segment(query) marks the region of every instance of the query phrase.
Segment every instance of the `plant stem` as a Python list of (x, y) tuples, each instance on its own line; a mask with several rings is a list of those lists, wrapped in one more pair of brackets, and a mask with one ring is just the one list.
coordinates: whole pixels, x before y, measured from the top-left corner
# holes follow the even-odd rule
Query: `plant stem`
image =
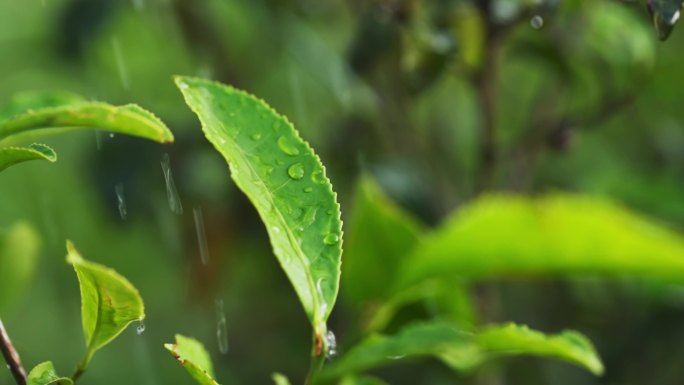
[(10, 339), (1, 319), (0, 320), (0, 349), (9, 368), (15, 380), (18, 385), (27, 385), (27, 377), (19, 356)]
[(324, 351), (324, 337), (318, 333), (314, 329), (313, 333), (312, 342), (311, 359), (309, 371), (306, 378), (305, 385), (313, 385), (317, 376), (323, 368), (325, 361), (326, 357)]

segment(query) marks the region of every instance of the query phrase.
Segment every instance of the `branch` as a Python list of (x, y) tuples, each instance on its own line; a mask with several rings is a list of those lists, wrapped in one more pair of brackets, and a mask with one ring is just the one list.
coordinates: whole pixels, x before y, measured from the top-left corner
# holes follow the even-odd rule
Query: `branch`
[(9, 337), (1, 319), (0, 320), (0, 349), (9, 368), (18, 385), (27, 385), (27, 378), (26, 373), (22, 365), (20, 358)]

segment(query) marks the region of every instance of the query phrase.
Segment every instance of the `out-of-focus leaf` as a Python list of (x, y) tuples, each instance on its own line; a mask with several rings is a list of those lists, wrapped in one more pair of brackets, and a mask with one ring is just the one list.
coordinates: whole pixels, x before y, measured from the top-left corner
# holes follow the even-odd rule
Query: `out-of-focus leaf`
[(272, 376), (272, 378), (275, 384), (278, 385), (290, 385), (290, 383), (286, 376), (283, 375), (279, 373), (274, 373)]
[(342, 235), (339, 204), (319, 159), (286, 118), (278, 114), (263, 101), (247, 93), (225, 85), (197, 78), (177, 77), (176, 82), (191, 109), (198, 115), (207, 138), (228, 162), (233, 180), (253, 203), (266, 226), (274, 252), (294, 287), (320, 341), (326, 333), (326, 321), (334, 305), (339, 286)]
[(497, 277), (593, 275), (618, 276), (628, 275), (661, 281), (684, 282), (684, 241), (680, 235), (610, 202), (583, 196), (565, 195), (552, 195), (536, 199), (519, 196), (487, 196), (461, 209), (436, 232), (417, 247), (402, 266), (397, 287), (409, 287), (428, 278), (439, 276), (456, 276), (476, 278)]
[(657, 33), (660, 40), (666, 40), (671, 33), (675, 25), (679, 19), (683, 1), (681, 0), (647, 0), (648, 9), (650, 13)]
[(31, 110), (53, 107), (58, 107), (71, 105), (85, 101), (81, 96), (66, 92), (57, 91), (53, 92), (26, 92), (15, 95), (9, 102), (0, 107), (0, 121), (3, 121)]
[(424, 230), (423, 225), (391, 201), (369, 175), (360, 177), (354, 199), (354, 204), (349, 220), (347, 241), (344, 253), (343, 276), (343, 289), (347, 298), (354, 303), (359, 304), (374, 300), (385, 299), (392, 295), (391, 288), (387, 284), (395, 274), (398, 263), (418, 242)]
[(22, 293), (24, 292), (31, 277), (35, 269), (41, 245), (41, 240), (39, 235), (28, 223), (22, 222), (18, 222), (5, 231), (0, 231), (0, 312), (5, 311), (10, 303)]
[(218, 385), (215, 379), (212, 361), (209, 354), (201, 343), (195, 339), (176, 334), (175, 336), (176, 344), (165, 344), (164, 346), (174, 357), (200, 385)]
[(83, 102), (68, 105), (27, 110), (4, 121), (0, 122), (0, 143), (13, 143), (83, 128), (99, 129), (148, 139), (163, 143), (173, 142), (173, 135), (163, 122), (150, 112), (134, 104), (119, 106), (98, 102)]
[(387, 383), (377, 378), (369, 376), (361, 376), (351, 375), (343, 378), (338, 384), (341, 385), (387, 385)]
[(61, 377), (57, 374), (51, 361), (47, 361), (37, 365), (32, 369), (28, 375), (28, 385), (48, 385), (52, 384), (63, 385), (73, 385), (73, 381), (69, 378), (65, 377)]
[(410, 288), (400, 291), (378, 307), (373, 313), (365, 328), (366, 332), (381, 332), (385, 328), (400, 309), (409, 304), (423, 301), (434, 307), (438, 307), (436, 316), (450, 320), (461, 327), (469, 328), (475, 325), (475, 311), (467, 291), (464, 286), (457, 282), (448, 282), (444, 280), (428, 280)]
[(455, 370), (467, 372), (489, 360), (503, 356), (530, 355), (560, 359), (581, 366), (597, 375), (603, 373), (603, 367), (598, 356), (590, 342), (578, 332), (566, 331), (560, 334), (548, 336), (519, 325), (491, 326), (478, 333), (471, 333), (458, 330), (444, 323), (428, 323), (408, 327), (395, 336), (373, 336), (352, 349), (337, 361), (331, 364), (323, 373), (325, 379), (333, 379), (349, 373), (353, 373), (391, 364), (400, 360), (433, 356), (438, 358)]
[(0, 171), (17, 164), (20, 163), (33, 160), (46, 160), (50, 162), (55, 162), (57, 159), (57, 155), (52, 148), (46, 145), (37, 143), (33, 143), (27, 147), (10, 147), (0, 148)]
[(95, 263), (84, 260), (71, 242), (67, 240), (67, 262), (73, 266), (77, 274), (80, 288), (82, 305), (82, 320), (87, 349), (83, 361), (79, 364), (78, 371), (83, 372), (87, 367), (96, 351), (106, 345), (119, 335), (131, 322), (144, 320), (145, 316), (143, 301), (138, 291), (128, 280), (111, 269)]

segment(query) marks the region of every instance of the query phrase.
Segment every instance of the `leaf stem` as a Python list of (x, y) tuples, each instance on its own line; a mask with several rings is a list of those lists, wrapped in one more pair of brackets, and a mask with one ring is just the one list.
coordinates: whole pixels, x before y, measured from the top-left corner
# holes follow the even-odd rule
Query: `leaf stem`
[(318, 333), (315, 328), (312, 335), (312, 341), (311, 358), (309, 371), (306, 378), (305, 385), (314, 385), (316, 378), (322, 369), (324, 365), (326, 358), (324, 350), (325, 349), (324, 344), (324, 333), (322, 334)]
[(9, 368), (15, 380), (18, 385), (27, 385), (27, 378), (26, 373), (23, 367), (18, 353), (12, 343), (1, 319), (0, 320), (0, 349)]

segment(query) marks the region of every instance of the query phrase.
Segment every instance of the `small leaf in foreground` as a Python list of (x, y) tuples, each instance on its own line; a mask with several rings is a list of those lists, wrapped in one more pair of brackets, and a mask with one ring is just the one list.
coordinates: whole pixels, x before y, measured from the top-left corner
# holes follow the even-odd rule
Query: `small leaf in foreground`
[(174, 138), (170, 130), (155, 116), (150, 112), (134, 104), (115, 106), (100, 102), (83, 102), (61, 106), (41, 108), (27, 111), (0, 122), (0, 143), (13, 143), (44, 136), (82, 128), (100, 129), (123, 134), (144, 138), (163, 143), (173, 142)]
[[(318, 341), (322, 342), (326, 332), (326, 322), (337, 297), (340, 274), (342, 233), (339, 206), (322, 164), (309, 145), (299, 135), (291, 123), (261, 100), (247, 93), (226, 85), (197, 78), (176, 77), (176, 82), (190, 108), (199, 116), (206, 137), (228, 162), (233, 180), (253, 203), (266, 227), (275, 254), (295, 289), (314, 328)], [(320, 345), (317, 354), (325, 350)]]
[(143, 320), (145, 317), (143, 301), (138, 291), (128, 280), (111, 269), (95, 263), (84, 260), (71, 242), (67, 240), (67, 262), (73, 266), (77, 274), (80, 288), (82, 305), (82, 320), (87, 349), (84, 359), (79, 365), (76, 378), (86, 369), (96, 351), (116, 338), (131, 322)]
[(201, 343), (195, 339), (187, 337), (178, 334), (175, 336), (176, 344), (165, 344), (164, 346), (174, 357), (200, 385), (218, 385), (215, 378), (212, 362), (209, 354)]
[(48, 361), (35, 366), (28, 375), (28, 385), (48, 385), (52, 384), (59, 385), (73, 385), (73, 381), (69, 378), (57, 375), (52, 362)]
[(597, 375), (603, 373), (603, 367), (594, 348), (588, 340), (579, 333), (566, 331), (558, 335), (546, 335), (540, 332), (531, 330), (526, 327), (517, 325), (491, 326), (479, 333), (472, 333), (458, 330), (445, 323), (427, 323), (407, 327), (396, 336), (372, 336), (352, 349), (339, 360), (330, 365), (323, 373), (324, 378), (329, 379), (337, 378), (349, 373), (353, 373), (391, 364), (403, 359), (412, 359), (431, 356), (438, 358), (455, 370), (467, 372), (492, 359), (503, 356), (530, 355), (560, 359), (583, 367)]
[(0, 148), (0, 171), (17, 164), (20, 163), (33, 160), (46, 160), (50, 162), (55, 162), (57, 159), (57, 155), (52, 148), (43, 144), (34, 143), (26, 147), (10, 147)]

